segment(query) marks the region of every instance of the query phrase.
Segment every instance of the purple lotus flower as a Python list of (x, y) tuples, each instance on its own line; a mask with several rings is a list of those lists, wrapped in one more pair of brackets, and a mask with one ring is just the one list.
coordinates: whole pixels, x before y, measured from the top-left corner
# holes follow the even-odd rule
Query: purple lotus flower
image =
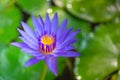
[(44, 60), (51, 71), (56, 75), (57, 75), (57, 58), (62, 56), (65, 57), (74, 57), (79, 56), (79, 53), (70, 50), (74, 49), (73, 43), (77, 42), (76, 41), (76, 39), (74, 38), (79, 31), (79, 30), (72, 32), (72, 30), (73, 28), (66, 29), (67, 23), (67, 19), (63, 21), (59, 28), (58, 25), (58, 18), (57, 13), (56, 13), (51, 21), (48, 14), (47, 14), (44, 22), (41, 17), (40, 15), (38, 19), (36, 19), (33, 15), (32, 17), (34, 29), (34, 32), (26, 23), (22, 22), (21, 23), (23, 27), (24, 31), (19, 29), (17, 30), (20, 32), (21, 36), (19, 38), (24, 42), (12, 42), (11, 44), (20, 48), (21, 48), (22, 51), (28, 53), (34, 57), (27, 61), (28, 62), (24, 65), (26, 66), (30, 66), (37, 63), (41, 60)]

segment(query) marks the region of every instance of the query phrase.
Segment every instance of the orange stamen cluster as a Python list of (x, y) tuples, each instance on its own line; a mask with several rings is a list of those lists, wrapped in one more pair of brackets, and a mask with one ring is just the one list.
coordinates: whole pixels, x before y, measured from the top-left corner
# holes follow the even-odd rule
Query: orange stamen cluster
[(52, 54), (55, 47), (55, 40), (53, 36), (45, 35), (42, 36), (40, 42), (41, 40), (39, 47), (41, 53), (46, 54)]

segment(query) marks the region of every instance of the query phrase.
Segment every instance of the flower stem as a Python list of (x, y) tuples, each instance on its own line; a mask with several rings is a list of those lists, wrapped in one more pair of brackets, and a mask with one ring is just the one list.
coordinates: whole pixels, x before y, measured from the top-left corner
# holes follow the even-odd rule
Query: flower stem
[(47, 68), (46, 64), (44, 64), (42, 73), (40, 79), (41, 80), (45, 80), (45, 79)]

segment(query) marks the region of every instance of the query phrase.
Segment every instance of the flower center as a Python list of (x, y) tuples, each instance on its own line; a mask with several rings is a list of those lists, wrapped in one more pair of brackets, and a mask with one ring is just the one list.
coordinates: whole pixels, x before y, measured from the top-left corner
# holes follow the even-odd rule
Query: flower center
[(52, 54), (56, 45), (55, 37), (52, 35), (42, 35), (44, 36), (40, 37), (39, 44), (39, 49), (41, 53), (46, 54)]
[(53, 36), (49, 36), (45, 35), (46, 36), (42, 36), (41, 41), (44, 45), (51, 45), (54, 41), (54, 40)]

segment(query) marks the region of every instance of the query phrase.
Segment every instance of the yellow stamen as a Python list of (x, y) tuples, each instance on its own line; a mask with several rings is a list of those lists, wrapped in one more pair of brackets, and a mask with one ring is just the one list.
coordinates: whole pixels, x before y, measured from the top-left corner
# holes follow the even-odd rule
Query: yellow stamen
[(45, 35), (43, 37), (42, 35), (41, 42), (45, 45), (49, 45), (53, 44), (54, 40), (55, 39), (51, 36)]
[(55, 42), (54, 43), (55, 39), (54, 41), (54, 36), (50, 35), (52, 36), (48, 35), (43, 35), (41, 38), (41, 42), (42, 44), (38, 47), (40, 48), (40, 52), (46, 55), (47, 54), (52, 54), (54, 50)]

